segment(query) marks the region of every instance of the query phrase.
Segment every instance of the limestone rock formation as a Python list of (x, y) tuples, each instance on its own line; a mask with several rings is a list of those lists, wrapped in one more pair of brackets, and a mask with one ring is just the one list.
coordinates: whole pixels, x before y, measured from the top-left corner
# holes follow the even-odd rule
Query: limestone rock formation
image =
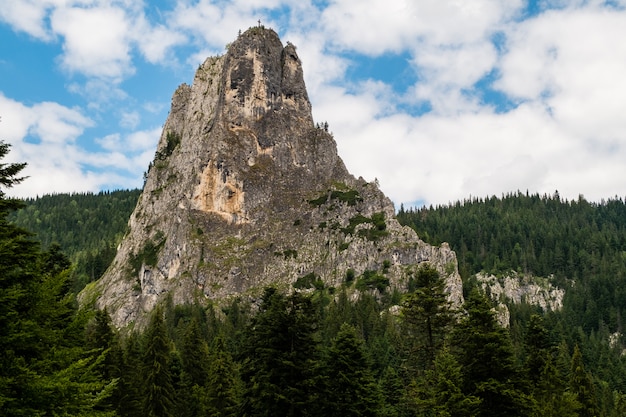
[(545, 311), (558, 311), (562, 309), (565, 290), (552, 285), (548, 279), (525, 274), (523, 275), (511, 270), (509, 273), (501, 277), (479, 273), (475, 275), (476, 281), (481, 288), (490, 295), (491, 299), (497, 304), (496, 311), (499, 323), (504, 327), (509, 327), (510, 313), (506, 303), (518, 304), (525, 303), (539, 307)]
[(226, 299), (234, 295), (254, 298), (269, 284), (285, 288), (305, 289), (321, 283), (329, 287), (349, 286), (360, 291), (390, 291), (389, 287), (406, 288), (410, 276), (422, 262), (431, 262), (447, 280), (450, 299), (457, 304), (463, 300), (455, 253), (446, 245), (434, 248), (420, 240), (411, 228), (400, 226), (395, 219), (393, 203), (375, 185), (350, 175), (338, 155), (332, 134), (314, 124), (301, 66), (295, 47), (288, 43), (284, 46), (274, 31), (257, 26), (240, 35), (223, 56), (209, 58), (198, 68), (192, 86), (182, 84), (173, 95), (171, 109), (146, 180), (143, 192), (129, 221), (129, 231), (121, 243), (115, 260), (102, 278), (83, 292), (82, 299), (107, 309), (118, 327), (143, 323), (147, 313), (168, 296), (176, 304)]

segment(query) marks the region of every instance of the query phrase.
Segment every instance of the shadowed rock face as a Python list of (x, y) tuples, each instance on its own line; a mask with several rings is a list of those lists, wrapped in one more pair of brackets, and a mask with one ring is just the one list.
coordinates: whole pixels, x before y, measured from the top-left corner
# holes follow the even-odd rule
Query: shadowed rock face
[(316, 280), (335, 287), (346, 285), (369, 291), (391, 290), (386, 285), (403, 289), (420, 263), (430, 262), (446, 277), (451, 300), (460, 304), (462, 295), (455, 254), (445, 245), (438, 249), (422, 242), (411, 229), (399, 225), (395, 219), (393, 204), (374, 184), (352, 177), (338, 156), (334, 139), (328, 132), (314, 126), (300, 61), (293, 45), (283, 46), (275, 31), (255, 27), (240, 35), (224, 56), (209, 58), (198, 68), (192, 86), (182, 84), (173, 95), (172, 106), (140, 199), (129, 221), (129, 231), (120, 245), (116, 258), (103, 278), (80, 294), (83, 302), (95, 301), (97, 306), (107, 308), (116, 326), (143, 325), (149, 312), (168, 295), (175, 304), (225, 299), (235, 295), (254, 298), (269, 284), (285, 288), (305, 288)]

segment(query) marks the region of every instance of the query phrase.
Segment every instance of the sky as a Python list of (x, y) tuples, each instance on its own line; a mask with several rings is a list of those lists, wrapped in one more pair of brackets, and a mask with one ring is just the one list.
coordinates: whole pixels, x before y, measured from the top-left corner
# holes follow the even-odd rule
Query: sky
[(557, 191), (562, 198), (596, 200), (626, 197), (626, 0), (132, 0), (6, 0), (0, 10), (0, 140), (11, 144), (11, 152), (2, 162), (26, 162), (28, 179), (7, 192), (14, 197), (32, 197), (56, 193), (140, 188), (169, 110), (171, 97), (178, 84), (191, 83), (197, 66), (208, 57), (223, 54), (227, 44), (258, 21), (298, 47), (315, 122), (328, 122), (340, 154), (351, 174), (377, 183), (396, 206), (437, 205), (519, 191), (552, 195)]

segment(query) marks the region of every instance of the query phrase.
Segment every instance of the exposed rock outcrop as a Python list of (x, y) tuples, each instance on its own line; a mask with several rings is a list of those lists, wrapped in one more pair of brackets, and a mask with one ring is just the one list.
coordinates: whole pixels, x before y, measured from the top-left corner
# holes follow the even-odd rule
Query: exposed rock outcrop
[(389, 286), (405, 289), (410, 276), (422, 262), (431, 262), (445, 278), (451, 299), (456, 305), (462, 302), (462, 287), (455, 254), (446, 244), (434, 248), (420, 240), (411, 228), (400, 226), (395, 219), (393, 204), (374, 184), (351, 176), (338, 155), (334, 139), (327, 131), (314, 125), (299, 58), (293, 45), (283, 45), (274, 31), (256, 26), (240, 35), (224, 56), (209, 58), (198, 68), (192, 85), (181, 85), (173, 95), (171, 109), (141, 196), (129, 222), (129, 232), (120, 245), (116, 258), (103, 278), (82, 293), (83, 300), (94, 299), (99, 307), (107, 307), (117, 327), (143, 323), (147, 313), (168, 295), (175, 304), (224, 299), (234, 295), (257, 297), (264, 286), (272, 284), (287, 288), (306, 288), (320, 282), (329, 287), (349, 286), (366, 291), (384, 291)]
[(505, 327), (509, 326), (510, 314), (506, 303), (520, 304), (525, 303), (541, 307), (545, 311), (557, 311), (562, 309), (565, 290), (554, 286), (550, 283), (548, 279), (527, 275), (521, 275), (513, 271), (507, 275), (499, 277), (482, 273), (476, 274), (476, 278), (480, 287), (489, 294), (494, 301), (498, 303), (496, 311), (499, 323)]

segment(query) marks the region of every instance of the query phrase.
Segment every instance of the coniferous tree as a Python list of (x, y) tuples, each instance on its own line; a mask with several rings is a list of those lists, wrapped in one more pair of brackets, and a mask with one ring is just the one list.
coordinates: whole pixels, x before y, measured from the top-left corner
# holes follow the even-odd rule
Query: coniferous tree
[(143, 414), (147, 417), (166, 417), (173, 416), (174, 404), (174, 391), (170, 366), (171, 358), (171, 343), (168, 337), (161, 309), (157, 307), (152, 314), (151, 320), (144, 336), (144, 343), (142, 367), (143, 387)]
[(457, 355), (459, 363), (463, 366), (464, 394), (474, 396), (481, 400), (477, 416), (522, 416), (529, 415), (532, 405), (532, 399), (521, 390), (520, 378), (522, 374), (517, 367), (511, 342), (506, 330), (498, 324), (489, 302), (486, 297), (473, 289), (464, 305), (468, 315), (459, 324), (455, 330), (453, 344), (458, 350)]
[(438, 352), (442, 347), (454, 317), (448, 297), (445, 291), (445, 282), (435, 268), (429, 264), (420, 267), (416, 274), (414, 286), (415, 290), (407, 295), (402, 306), (402, 317), (409, 345), (409, 363), (423, 369), (431, 367)]
[(121, 376), (119, 382), (119, 399), (116, 403), (116, 409), (118, 414), (122, 417), (143, 417), (143, 396), (144, 380), (143, 359), (139, 335), (136, 333), (132, 333), (124, 339), (122, 364), (121, 369)]
[(359, 339), (355, 330), (350, 324), (343, 324), (326, 355), (323, 374), (323, 391), (318, 404), (320, 415), (331, 417), (359, 417), (378, 416), (382, 409), (382, 397), (370, 367), (371, 363), (364, 346), (363, 340)]
[(208, 378), (205, 401), (206, 415), (213, 417), (228, 417), (235, 416), (239, 402), (239, 394), (240, 388), (239, 371), (231, 355), (226, 349), (222, 336), (217, 336), (214, 340), (210, 354), (210, 364), (208, 372)]
[[(71, 294), (67, 293), (69, 278), (65, 256), (58, 251), (42, 252), (30, 233), (10, 223), (7, 218), (9, 213), (21, 206), (20, 202), (5, 197), (4, 188), (9, 188), (21, 182), (23, 178), (17, 177), (26, 164), (10, 164), (0, 163), (0, 352), (0, 408), (5, 416), (67, 415), (103, 416), (110, 414), (97, 408), (115, 387), (115, 382), (102, 380), (95, 370), (103, 357), (96, 352), (91, 352), (85, 349), (81, 328), (85, 324), (82, 316), (76, 313), (74, 300)], [(8, 154), (9, 146), (0, 140), (0, 160)]]
[(432, 369), (426, 370), (422, 378), (417, 378), (413, 383), (406, 401), (417, 416), (456, 417), (468, 417), (478, 415), (478, 411), (481, 401), (479, 397), (464, 394), (462, 390), (463, 380), (461, 367), (451, 353), (445, 348), (438, 353)]
[(598, 408), (596, 395), (592, 377), (585, 369), (581, 352), (577, 344), (573, 352), (572, 357), (570, 379), (570, 387), (581, 406), (579, 413), (580, 417), (592, 417), (597, 415)]
[(94, 317), (91, 322), (87, 327), (86, 341), (88, 348), (100, 353), (101, 359), (96, 370), (103, 380), (116, 380), (116, 385), (110, 397), (106, 399), (101, 406), (104, 410), (115, 410), (120, 402), (122, 394), (121, 389), (121, 381), (123, 361), (123, 352), (117, 335), (113, 330), (109, 314), (106, 309), (96, 311)]
[(274, 288), (267, 288), (264, 293), (259, 311), (253, 319), (247, 331), (248, 335), (244, 350), (243, 377), (246, 386), (242, 405), (246, 414), (262, 416), (299, 416), (305, 414), (315, 394), (315, 386), (313, 382), (313, 371), (318, 354), (316, 337), (317, 327), (316, 309), (308, 296), (298, 293), (287, 296), (279, 292)]
[(201, 331), (198, 317), (194, 315), (191, 320), (186, 326), (180, 345), (179, 352), (180, 363), (181, 369), (179, 381), (176, 385), (177, 413), (177, 417), (192, 417), (204, 415), (203, 406), (205, 399), (204, 393), (207, 381), (209, 362), (209, 353), (207, 343), (204, 339)]
[(380, 414), (381, 417), (399, 417), (403, 415), (405, 399), (407, 395), (404, 382), (396, 366), (387, 366), (384, 371), (379, 382), (380, 390), (383, 396), (383, 405)]
[(552, 361), (551, 357), (548, 357), (538, 378), (537, 385), (532, 393), (537, 403), (537, 411), (539, 415), (547, 417), (577, 417), (581, 406), (577, 399), (575, 394), (568, 389), (568, 384)]
[(198, 318), (194, 316), (184, 332), (183, 338), (180, 350), (184, 376), (190, 386), (196, 385), (201, 386), (206, 385), (209, 363), (209, 350), (206, 341), (203, 339)]
[(536, 386), (541, 375), (545, 368), (547, 362), (551, 356), (551, 348), (547, 330), (544, 325), (542, 317), (534, 313), (530, 318), (527, 328), (525, 337), (524, 346), (526, 351), (526, 355), (524, 369), (527, 378), (533, 386)]
[(548, 331), (541, 316), (534, 314), (530, 317), (527, 327), (524, 343), (526, 354), (524, 369), (526, 378), (530, 385), (532, 395), (537, 404), (537, 414), (548, 417), (569, 416), (575, 417), (580, 406), (574, 395), (569, 391), (566, 383), (557, 366), (554, 365), (552, 346), (549, 339)]

